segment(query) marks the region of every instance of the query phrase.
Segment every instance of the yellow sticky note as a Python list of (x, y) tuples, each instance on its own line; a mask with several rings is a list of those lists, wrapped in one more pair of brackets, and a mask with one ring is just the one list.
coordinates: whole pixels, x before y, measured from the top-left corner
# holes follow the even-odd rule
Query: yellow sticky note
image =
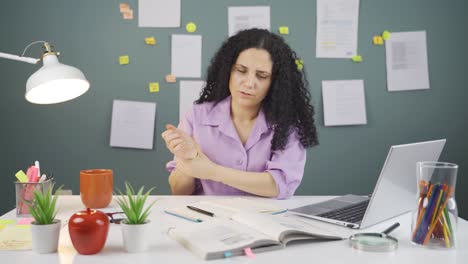
[(373, 44), (376, 45), (383, 45), (383, 41), (384, 42), (382, 37), (380, 36), (374, 36), (373, 39)]
[(23, 228), (25, 227), (29, 227), (29, 225), (25, 226), (9, 225), (4, 227), (0, 234), (0, 251), (5, 250), (28, 250), (32, 249), (32, 241), (31, 232), (30, 228)]
[(0, 219), (0, 225), (6, 226), (7, 225), (15, 224), (16, 222), (15, 220), (11, 219)]
[(166, 82), (171, 83), (175, 83), (176, 81), (176, 76), (175, 76), (171, 74), (167, 74), (165, 78)]
[(123, 55), (125, 56), (121, 56), (120, 55), (119, 60), (120, 65), (124, 65), (129, 64), (129, 56), (127, 55)]
[(18, 181), (23, 182), (28, 182), (29, 180), (26, 174), (21, 170), (19, 171), (15, 174), (15, 175), (18, 180)]
[(289, 35), (289, 28), (286, 26), (282, 26), (280, 27), (279, 28), (279, 33), (283, 35)]
[(145, 43), (148, 45), (156, 45), (156, 39), (153, 37), (148, 37), (146, 38), (145, 39)]
[(152, 93), (159, 92), (159, 83), (157, 82), (152, 82), (154, 83), (149, 83), (149, 91)]
[(382, 33), (382, 37), (384, 40), (388, 40), (390, 37), (390, 32), (386, 30)]
[(195, 23), (194, 22), (190, 22), (186, 24), (186, 31), (190, 33), (192, 33), (196, 31), (197, 27)]
[(362, 62), (363, 60), (361, 55), (356, 55), (352, 57), (352, 61), (355, 62)]
[(304, 61), (301, 59), (296, 59), (295, 62), (297, 66), (297, 69), (301, 71), (303, 68)]

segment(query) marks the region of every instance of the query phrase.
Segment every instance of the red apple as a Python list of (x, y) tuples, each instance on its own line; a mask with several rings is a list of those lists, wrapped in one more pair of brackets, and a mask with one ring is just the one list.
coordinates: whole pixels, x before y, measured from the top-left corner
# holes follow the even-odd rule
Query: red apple
[(109, 219), (103, 212), (87, 208), (87, 210), (78, 212), (72, 215), (68, 223), (70, 238), (75, 249), (81, 254), (85, 255), (98, 253), (104, 246), (107, 238), (109, 226)]

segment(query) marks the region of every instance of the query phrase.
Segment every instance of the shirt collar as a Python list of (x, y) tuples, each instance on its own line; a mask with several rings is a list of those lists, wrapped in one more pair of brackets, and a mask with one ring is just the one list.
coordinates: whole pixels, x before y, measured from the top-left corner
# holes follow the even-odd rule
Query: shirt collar
[[(231, 109), (231, 96), (228, 97), (214, 104), (212, 108), (208, 111), (207, 115), (203, 116), (201, 122), (203, 125), (214, 126), (218, 126), (221, 131), (226, 134), (232, 137), (237, 138), (237, 132), (236, 132), (230, 115)], [(251, 133), (251, 136), (246, 144), (247, 149), (250, 145), (254, 145), (258, 141), (262, 134), (268, 132), (271, 126), (267, 123), (265, 114), (262, 108), (261, 108), (258, 115)]]

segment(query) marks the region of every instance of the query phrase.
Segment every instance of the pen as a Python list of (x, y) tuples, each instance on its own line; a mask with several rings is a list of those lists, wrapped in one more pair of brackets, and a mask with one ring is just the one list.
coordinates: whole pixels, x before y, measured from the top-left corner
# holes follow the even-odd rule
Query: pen
[(190, 217), (175, 213), (165, 210), (164, 211), (164, 212), (170, 215), (174, 216), (190, 221), (198, 223), (203, 221), (201, 219), (191, 218)]
[(395, 229), (401, 225), (399, 224), (401, 223), (398, 222), (394, 223), (394, 224), (383, 231), (381, 232), (387, 235), (393, 231)]
[(187, 206), (187, 208), (200, 213), (207, 215), (211, 217), (214, 217), (214, 213), (208, 211), (192, 206), (188, 205), (190, 206)]

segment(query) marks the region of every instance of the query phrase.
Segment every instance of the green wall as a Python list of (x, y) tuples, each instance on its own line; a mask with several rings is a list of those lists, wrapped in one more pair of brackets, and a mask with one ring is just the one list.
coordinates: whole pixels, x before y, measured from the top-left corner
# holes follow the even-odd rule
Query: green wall
[[(314, 104), (316, 108), (320, 145), (309, 150), (304, 179), (296, 194), (303, 195), (342, 194), (352, 192), (364, 194), (371, 193), (390, 145), (443, 138), (447, 138), (447, 143), (441, 159), (459, 164), (457, 195), (461, 216), (468, 218), (468, 180), (465, 176), (468, 170), (467, 109), (463, 104), (468, 96), (467, 84), (468, 38), (466, 33), (468, 2), (464, 0), (443, 1), (429, 0), (361, 0), (360, 7), (358, 52), (363, 56), (365, 62), (357, 64), (344, 59), (315, 59), (316, 2), (308, 0), (281, 1), (249, 0), (182, 0), (182, 26), (192, 20), (198, 25), (197, 33), (203, 36), (203, 69), (205, 69), (213, 53), (227, 36), (227, 6), (254, 5), (271, 5), (271, 30), (283, 25), (289, 26), (291, 34), (285, 38), (304, 60)], [(170, 194), (164, 164), (171, 158), (160, 137), (164, 124), (178, 122), (178, 84), (166, 84), (163, 77), (170, 72), (170, 34), (185, 33), (184, 28), (139, 28), (137, 18), (138, 0), (127, 1), (135, 13), (135, 20), (123, 20), (119, 11), (119, 1), (73, 0), (3, 0), (0, 21), (0, 51), (19, 54), (28, 43), (37, 40), (50, 40), (62, 54), (60, 61), (81, 68), (91, 83), (90, 91), (76, 100), (60, 104), (43, 106), (30, 104), (24, 100), (25, 81), (38, 67), (24, 63), (0, 59), (0, 151), (1, 157), (0, 214), (14, 208), (14, 174), (39, 159), (44, 173), (52, 173), (58, 183), (79, 193), (79, 170), (89, 168), (113, 168), (115, 177), (115, 186), (121, 188), (125, 179), (137, 185), (157, 186), (156, 194)], [(388, 93), (386, 88), (385, 47), (371, 45), (371, 38), (384, 30), (397, 31), (426, 30), (431, 90)], [(113, 99), (136, 100), (157, 102), (157, 112), (154, 150), (109, 148), (110, 124)], [(321, 97), (321, 80), (364, 79), (368, 124), (363, 126), (324, 127)], [(152, 81), (161, 82), (160, 93), (149, 94), (147, 86)], [(129, 54), (131, 65), (123, 66), (118, 65), (118, 55)], [(143, 39), (148, 36), (155, 36), (158, 42), (157, 47), (145, 46)], [(37, 56), (41, 48), (35, 45), (26, 55)]]

